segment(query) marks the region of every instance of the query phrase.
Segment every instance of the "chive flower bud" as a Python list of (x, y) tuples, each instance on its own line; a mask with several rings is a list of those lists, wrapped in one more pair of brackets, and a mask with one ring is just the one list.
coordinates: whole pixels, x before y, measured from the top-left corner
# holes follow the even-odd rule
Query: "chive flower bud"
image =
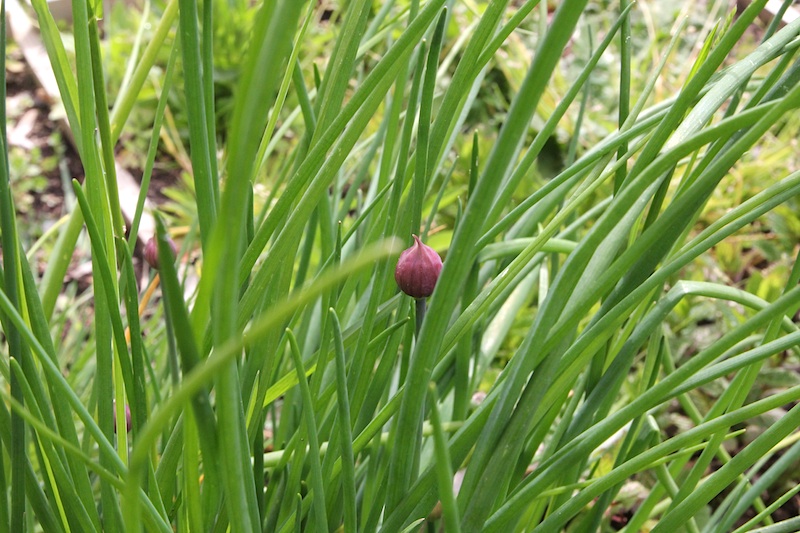
[(395, 272), (395, 280), (402, 291), (415, 299), (426, 298), (432, 294), (442, 268), (442, 261), (437, 252), (430, 247), (422, 243), (418, 236), (413, 235), (415, 242), (411, 247), (402, 252), (398, 260)]
[[(159, 265), (157, 244), (155, 235), (146, 243), (144, 250), (144, 257), (146, 261), (154, 270), (158, 270)], [(167, 238), (171, 248), (173, 257), (177, 255), (178, 249), (176, 243), (171, 238)]]
[[(126, 432), (130, 432), (132, 424), (131, 417), (131, 413), (129, 405), (125, 404), (125, 412)], [(115, 434), (117, 431), (117, 413), (116, 406), (114, 406), (113, 413), (114, 428)]]

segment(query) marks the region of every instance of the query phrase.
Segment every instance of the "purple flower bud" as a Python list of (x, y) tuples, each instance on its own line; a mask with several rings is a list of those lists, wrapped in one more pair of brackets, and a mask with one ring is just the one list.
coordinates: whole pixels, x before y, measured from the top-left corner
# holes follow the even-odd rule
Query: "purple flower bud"
[(430, 247), (422, 243), (418, 236), (413, 235), (415, 242), (411, 247), (401, 253), (395, 271), (395, 278), (398, 285), (403, 292), (415, 298), (426, 298), (432, 294), (442, 268), (442, 261), (437, 252)]
[[(159, 261), (158, 260), (158, 251), (157, 247), (156, 236), (153, 236), (146, 244), (144, 250), (144, 257), (146, 261), (154, 270), (158, 270)], [(173, 257), (177, 255), (178, 251), (177, 245), (172, 239), (168, 238), (168, 241), (172, 250)]]
[[(129, 405), (125, 404), (125, 408), (126, 428), (126, 432), (130, 432), (132, 424), (131, 419), (131, 413)], [(117, 417), (116, 406), (113, 410), (114, 429), (115, 433), (117, 430)]]

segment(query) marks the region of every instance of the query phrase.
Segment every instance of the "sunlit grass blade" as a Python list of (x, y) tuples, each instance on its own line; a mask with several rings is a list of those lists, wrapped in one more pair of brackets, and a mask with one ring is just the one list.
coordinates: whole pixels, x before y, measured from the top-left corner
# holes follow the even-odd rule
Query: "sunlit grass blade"
[[(36, 483), (37, 477), (27, 456), (19, 467), (26, 475), (26, 487), (28, 503), (35, 514), (36, 519), (45, 527), (49, 527), (54, 531), (63, 531), (67, 528), (63, 521), (63, 509), (53, 509), (44, 492), (43, 487)], [(4, 390), (0, 394), (10, 406), (12, 412), (26, 420), (29, 424), (38, 422), (28, 412), (19, 401), (10, 396), (8, 392)], [(11, 415), (4, 405), (0, 413), (0, 431), (4, 440), (11, 438), (10, 431), (10, 421)], [(89, 531), (93, 531), (91, 523), (88, 523)], [(12, 366), (18, 367), (12, 360)], [(62, 510), (59, 516), (55, 514)], [(4, 512), (8, 515), (8, 509)]]

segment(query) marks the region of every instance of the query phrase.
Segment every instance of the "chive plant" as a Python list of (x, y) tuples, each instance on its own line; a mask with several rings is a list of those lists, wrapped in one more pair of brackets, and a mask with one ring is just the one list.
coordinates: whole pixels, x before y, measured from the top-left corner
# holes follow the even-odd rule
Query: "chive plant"
[[(430, 531), (608, 531), (618, 496), (635, 480), (641, 490), (623, 531), (788, 531), (795, 522), (774, 523), (773, 512), (798, 491), (762, 501), (797, 461), (800, 385), (755, 394), (760, 369), (776, 353), (797, 357), (800, 332), (792, 319), (800, 306), (800, 265), (787, 270), (781, 295), (767, 300), (731, 284), (684, 279), (684, 273), (726, 239), (800, 195), (800, 171), (762, 182), (757, 192), (699, 230), (697, 224), (729, 174), (800, 107), (799, 21), (767, 27), (761, 43), (744, 53), (739, 46), (768, 1), (755, 0), (736, 17), (721, 20), (701, 37), (680, 89), (666, 100), (653, 97), (687, 32), (684, 23), (645, 69), (634, 64), (636, 2), (607, 3), (611, 21), (596, 33), (586, 22), (593, 8), (587, 0), (562, 0), (553, 14), (536, 0), (497, 0), (480, 7), (456, 0), (348, 1), (334, 7), (332, 44), (323, 58), (313, 44), (321, 14), (317, 2), (294, 0), (257, 1), (224, 132), (214, 94), (215, 1), (167, 0), (146, 46), (130, 65), (119, 95), (106, 92), (101, 3), (73, 0), (72, 46), (66, 46), (44, 0), (31, 0), (85, 175), (73, 188), (77, 202), (62, 226), (42, 276), (30, 265), (13, 205), (5, 133), (1, 137), (0, 185), (2, 374), (0, 531), (417, 531), (425, 521)], [(140, 287), (134, 259), (139, 224), (171, 90), (184, 99), (197, 217), (181, 248), (198, 256), (196, 271), (186, 265), (159, 213), (147, 258), (160, 269)], [(149, 75), (161, 86), (136, 216), (123, 221), (112, 157)], [(508, 107), (488, 149), (466, 125), (472, 110), (480, 107), (496, 57), (520, 34), (532, 43), (525, 74), (509, 92)], [(687, 359), (675, 350), (675, 309), (700, 300), (736, 306), (719, 335)], [(398, 291), (393, 269), (417, 234), (446, 258), (426, 306)], [(592, 79), (612, 49), (619, 51), (618, 99), (594, 145), (580, 142), (585, 113), (596, 95)], [(93, 253), (90, 297), (66, 306), (57, 302), (65, 274), (84, 228)], [(534, 168), (548, 142), (566, 122), (574, 126), (569, 158), (554, 177), (542, 182)], [(546, 105), (561, 67), (587, 31), (591, 47), (552, 107)], [(780, 419), (730, 455), (740, 425), (774, 409), (785, 409)], [(669, 432), (658, 415), (678, 403), (693, 423), (683, 431)], [(719, 396), (699, 404), (696, 391), (722, 378), (730, 385)], [(88, 326), (69, 319), (73, 304), (93, 310)], [(254, 198), (261, 182), (273, 190), (268, 199)], [(276, 149), (277, 139), (291, 131), (294, 142)], [(165, 69), (152, 69), (160, 57), (170, 57)]]

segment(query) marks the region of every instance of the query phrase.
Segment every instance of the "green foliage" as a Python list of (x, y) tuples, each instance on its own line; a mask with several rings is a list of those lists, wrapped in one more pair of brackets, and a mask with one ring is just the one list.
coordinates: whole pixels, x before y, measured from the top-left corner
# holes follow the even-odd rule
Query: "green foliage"
[[(0, 362), (0, 439), (6, 453), (0, 461), (0, 529), (18, 531), (416, 531), (422, 523), (449, 531), (728, 531), (747, 520), (766, 526), (783, 518), (778, 509), (794, 496), (792, 466), (799, 456), (800, 380), (792, 369), (800, 351), (797, 243), (800, 171), (791, 143), (800, 122), (800, 62), (795, 59), (800, 21), (765, 31), (763, 44), (750, 35), (766, 0), (757, 0), (735, 19), (722, 12), (679, 3), (562, 1), (552, 13), (546, 2), (351, 1), (320, 8), (316, 2), (172, 1), (132, 17), (120, 4), (111, 11), (108, 35), (100, 39), (97, 4), (74, 1), (74, 70), (44, 0), (33, 1), (86, 175), (42, 277), (28, 263), (15, 216), (23, 200), (9, 171), (13, 155), (3, 137), (0, 215), (3, 248), (0, 323), (8, 348)], [(171, 191), (172, 204), (156, 217), (160, 271), (137, 277), (136, 231), (125, 232), (112, 162), (119, 141), (141, 161), (147, 190), (162, 137), (184, 172), (186, 188)], [(436, 290), (426, 303), (398, 293), (392, 273), (397, 256), (416, 233), (446, 257)], [(60, 287), (84, 227), (92, 255), (90, 291)], [(173, 258), (169, 236), (181, 237), (180, 254)], [(120, 58), (126, 42), (139, 43), (133, 56)], [(121, 430), (127, 407), (131, 410), (131, 432)]]

